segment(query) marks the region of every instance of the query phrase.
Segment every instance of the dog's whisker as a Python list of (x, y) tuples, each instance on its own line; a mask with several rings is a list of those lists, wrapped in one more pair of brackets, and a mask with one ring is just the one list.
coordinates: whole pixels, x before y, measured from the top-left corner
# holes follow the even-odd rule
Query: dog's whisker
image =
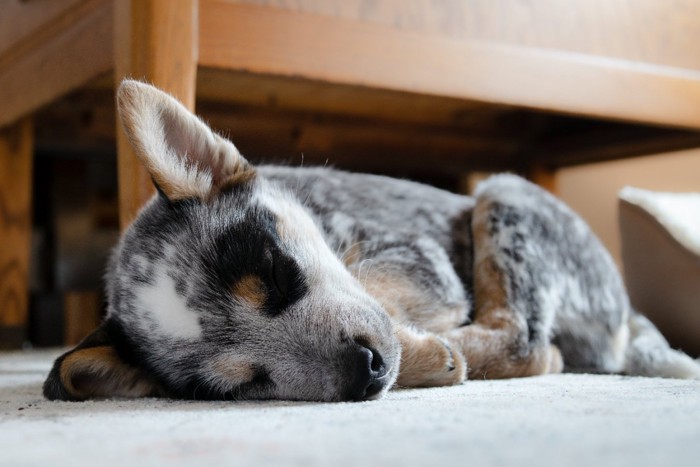
[(345, 263), (347, 256), (350, 252), (356, 248), (358, 248), (362, 245), (370, 242), (367, 240), (360, 240), (362, 241), (358, 241), (354, 242), (344, 250), (342, 254), (338, 254), (339, 249), (343, 246), (341, 245), (343, 244), (339, 245), (337, 252), (336, 250), (336, 256), (340, 258), (341, 262)]

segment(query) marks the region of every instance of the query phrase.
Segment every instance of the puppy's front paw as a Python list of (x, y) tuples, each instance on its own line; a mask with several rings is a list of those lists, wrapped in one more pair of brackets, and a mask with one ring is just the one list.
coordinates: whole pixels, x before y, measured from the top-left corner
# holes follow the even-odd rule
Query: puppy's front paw
[(397, 333), (402, 345), (401, 365), (397, 385), (408, 387), (425, 387), (454, 385), (463, 382), (466, 377), (466, 363), (463, 355), (447, 341), (433, 334), (427, 333), (422, 333), (406, 328)]

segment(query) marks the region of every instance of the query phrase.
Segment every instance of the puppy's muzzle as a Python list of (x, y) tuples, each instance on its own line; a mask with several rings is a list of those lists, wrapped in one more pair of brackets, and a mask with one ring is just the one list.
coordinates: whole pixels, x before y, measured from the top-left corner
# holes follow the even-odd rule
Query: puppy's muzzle
[(351, 352), (350, 359), (352, 363), (350, 365), (352, 378), (346, 396), (346, 400), (359, 401), (370, 399), (380, 393), (385, 387), (388, 382), (389, 372), (381, 355), (377, 350), (370, 346), (357, 342)]

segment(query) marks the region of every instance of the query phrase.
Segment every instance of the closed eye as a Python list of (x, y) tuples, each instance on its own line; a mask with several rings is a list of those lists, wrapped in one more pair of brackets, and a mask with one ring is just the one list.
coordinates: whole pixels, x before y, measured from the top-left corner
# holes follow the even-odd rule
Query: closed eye
[(279, 294), (286, 297), (288, 292), (287, 282), (286, 284), (287, 279), (280, 260), (273, 255), (272, 260), (272, 269), (271, 278), (272, 282), (276, 289)]
[(269, 284), (271, 289), (270, 298), (268, 305), (269, 311), (273, 314), (279, 313), (299, 299), (306, 291), (306, 286), (301, 272), (293, 259), (277, 250), (271, 249), (269, 255), (271, 262), (269, 276)]

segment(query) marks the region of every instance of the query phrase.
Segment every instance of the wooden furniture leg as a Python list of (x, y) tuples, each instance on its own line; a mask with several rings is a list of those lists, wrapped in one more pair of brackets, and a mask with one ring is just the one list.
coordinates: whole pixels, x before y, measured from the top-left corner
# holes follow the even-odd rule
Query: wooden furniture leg
[(556, 169), (541, 164), (535, 163), (529, 169), (526, 175), (529, 180), (555, 195), (558, 195), (557, 177), (557, 173)]
[(0, 348), (18, 348), (26, 338), (28, 319), (28, 287), (32, 220), (31, 209), (33, 150), (33, 128), (31, 119), (25, 119), (0, 130)]
[[(117, 86), (126, 77), (147, 81), (172, 94), (192, 110), (194, 109), (199, 28), (198, 0), (121, 0), (115, 3), (115, 82)], [(120, 224), (123, 229), (132, 221), (138, 210), (153, 192), (153, 187), (149, 176), (135, 157), (118, 122), (117, 135), (120, 217)]]

